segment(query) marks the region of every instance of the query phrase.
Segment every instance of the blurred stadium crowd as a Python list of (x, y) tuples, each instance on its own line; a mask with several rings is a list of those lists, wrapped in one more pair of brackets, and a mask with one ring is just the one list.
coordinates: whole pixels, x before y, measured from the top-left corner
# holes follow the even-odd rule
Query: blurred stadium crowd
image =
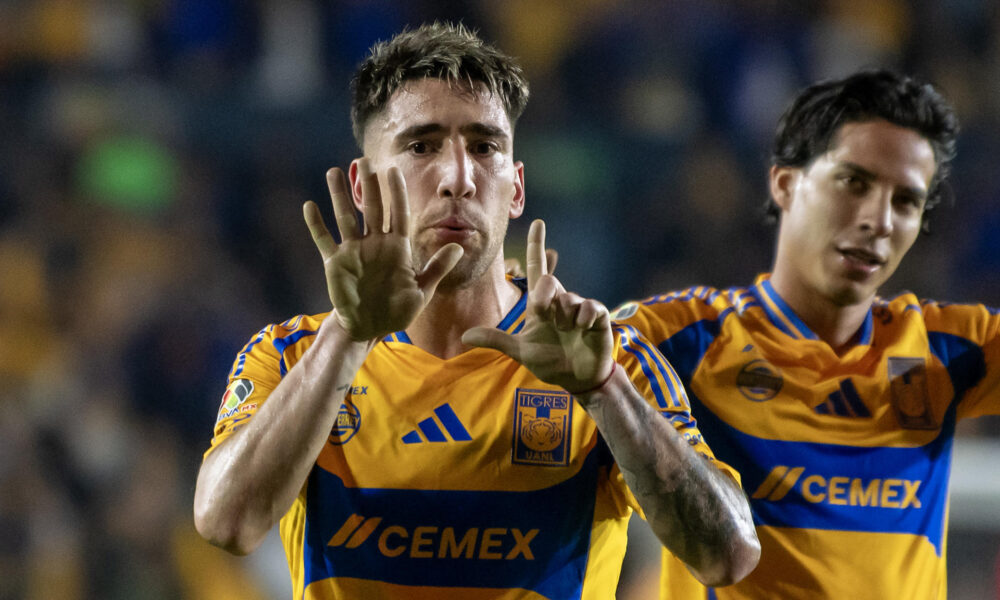
[[(200, 541), (190, 520), (193, 483), (234, 355), (262, 325), (329, 309), (320, 265), (300, 215), (306, 198), (328, 207), (323, 172), (356, 156), (348, 118), (348, 77), (369, 46), (406, 26), (438, 18), (461, 20), (521, 59), (533, 84), (532, 99), (518, 127), (515, 158), (526, 162), (527, 216), (512, 225), (508, 253), (518, 256), (530, 218), (546, 218), (566, 286), (609, 304), (697, 283), (725, 286), (748, 283), (770, 264), (773, 231), (762, 219), (770, 134), (793, 91), (816, 79), (877, 65), (896, 66), (938, 83), (957, 108), (964, 125), (953, 175), (954, 206), (943, 206), (891, 285), (929, 297), (1000, 304), (1000, 171), (991, 161), (1000, 151), (1000, 13), (993, 0), (831, 0), (798, 3), (773, 0), (562, 0), (450, 1), (330, 0), (1, 0), (0, 9), (0, 489), (0, 599), (266, 598), (288, 584), (256, 569), (259, 561), (233, 559)], [(636, 598), (649, 588), (636, 566), (657, 557), (631, 554), (621, 596)], [(963, 437), (1000, 440), (995, 419), (963, 424)], [(976, 551), (995, 557), (1000, 539), (997, 525)], [(981, 569), (966, 576), (992, 581), (996, 574)]]

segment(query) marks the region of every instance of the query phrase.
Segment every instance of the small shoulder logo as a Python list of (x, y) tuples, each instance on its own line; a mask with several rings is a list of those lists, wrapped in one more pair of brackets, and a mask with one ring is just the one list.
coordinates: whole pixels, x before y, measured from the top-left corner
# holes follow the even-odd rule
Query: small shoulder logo
[(512, 453), (512, 462), (516, 464), (552, 466), (565, 466), (569, 464), (569, 455), (573, 402), (568, 392), (560, 392), (549, 390), (519, 389), (515, 393), (514, 431)]
[(780, 391), (783, 385), (783, 378), (781, 372), (775, 367), (763, 359), (755, 359), (743, 366), (736, 378), (736, 384), (741, 393), (748, 399), (755, 402), (762, 402), (774, 398)]
[(616, 309), (612, 315), (612, 319), (617, 320), (623, 320), (627, 319), (635, 314), (639, 308), (639, 304), (635, 302), (628, 302)]
[(342, 445), (349, 441), (357, 432), (360, 428), (361, 424), (361, 413), (348, 396), (341, 405), (337, 415), (336, 421), (328, 437), (328, 442), (334, 445)]
[(888, 373), (890, 380), (892, 404), (900, 424), (903, 429), (932, 430), (939, 426), (932, 412), (930, 398), (927, 388), (925, 360), (920, 357), (888, 357)]

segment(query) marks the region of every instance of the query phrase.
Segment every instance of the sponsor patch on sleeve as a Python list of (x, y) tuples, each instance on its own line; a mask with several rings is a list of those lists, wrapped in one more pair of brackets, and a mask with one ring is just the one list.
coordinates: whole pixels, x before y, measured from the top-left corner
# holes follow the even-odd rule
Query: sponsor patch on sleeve
[(256, 405), (247, 405), (246, 403), (253, 393), (254, 386), (252, 381), (245, 379), (235, 379), (227, 388), (223, 396), (218, 417), (217, 422), (232, 416), (240, 412), (246, 412), (256, 407)]

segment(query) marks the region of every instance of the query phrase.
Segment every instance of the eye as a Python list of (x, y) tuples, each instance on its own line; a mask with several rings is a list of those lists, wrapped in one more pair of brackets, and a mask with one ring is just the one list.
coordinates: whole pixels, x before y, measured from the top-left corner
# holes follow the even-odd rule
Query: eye
[(856, 175), (850, 174), (845, 174), (838, 176), (837, 180), (840, 185), (849, 192), (856, 195), (863, 195), (869, 190), (869, 184), (867, 180)]
[(428, 154), (431, 150), (431, 146), (427, 142), (418, 140), (412, 142), (407, 146), (407, 150), (413, 154), (419, 155)]
[(894, 203), (902, 207), (909, 209), (920, 209), (923, 203), (921, 198), (912, 194), (896, 194), (893, 199)]
[(499, 151), (500, 149), (497, 143), (490, 141), (480, 141), (472, 144), (472, 152), (475, 154), (487, 156)]

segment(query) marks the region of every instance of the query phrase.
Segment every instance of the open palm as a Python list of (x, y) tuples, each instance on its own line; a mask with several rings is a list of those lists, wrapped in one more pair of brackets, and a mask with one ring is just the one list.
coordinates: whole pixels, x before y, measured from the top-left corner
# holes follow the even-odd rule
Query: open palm
[(464, 252), (459, 244), (448, 244), (437, 251), (419, 273), (413, 266), (409, 237), (409, 206), (405, 183), (398, 169), (390, 168), (388, 175), (390, 202), (389, 229), (384, 231), (381, 192), (376, 174), (372, 172), (366, 158), (359, 162), (366, 231), (360, 230), (343, 172), (337, 168), (329, 169), (327, 176), (336, 223), (342, 241), (338, 245), (327, 228), (315, 203), (309, 201), (303, 206), (305, 220), (323, 260), (328, 291), (336, 319), (355, 341), (376, 339), (409, 326), (430, 299), (439, 282), (454, 267)]

